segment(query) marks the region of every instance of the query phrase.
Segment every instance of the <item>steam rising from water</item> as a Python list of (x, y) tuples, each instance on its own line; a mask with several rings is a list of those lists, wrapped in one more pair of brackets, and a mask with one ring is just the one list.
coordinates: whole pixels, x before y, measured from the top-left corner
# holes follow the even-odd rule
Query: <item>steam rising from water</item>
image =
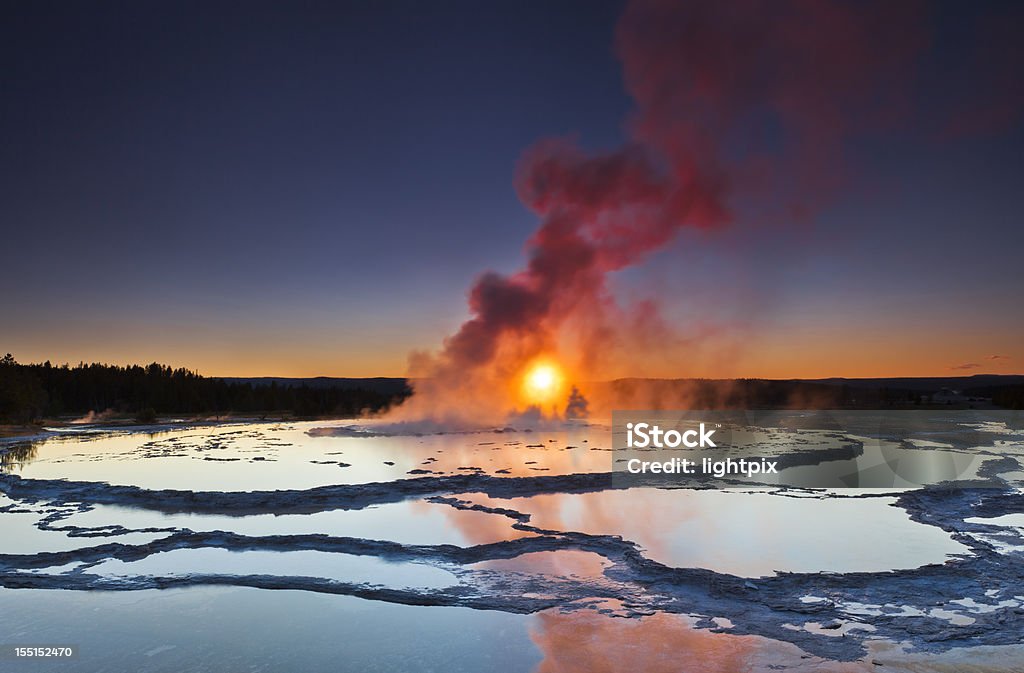
[(686, 344), (662, 316), (655, 298), (623, 307), (613, 296), (614, 273), (641, 264), (687, 229), (711, 232), (737, 221), (737, 206), (762, 213), (761, 224), (808, 219), (842, 184), (843, 141), (868, 123), (890, 120), (904, 105), (898, 93), (922, 44), (918, 4), (908, 3), (849, 6), (839, 2), (682, 3), (639, 0), (629, 4), (617, 28), (616, 47), (635, 109), (627, 123), (627, 142), (620, 148), (591, 154), (566, 137), (542, 140), (524, 152), (515, 182), (521, 199), (542, 221), (526, 244), (526, 266), (509, 276), (485, 271), (468, 292), (471, 318), (445, 341), (439, 353), (415, 353), (410, 362), (416, 394), (388, 414), (389, 420), (437, 427), (500, 424), (516, 413), (554, 420), (565, 415), (568, 399), (538, 406), (518, 393), (527, 365), (538, 358), (557, 360), (585, 396), (590, 382), (632, 371), (648, 353), (686, 362)]

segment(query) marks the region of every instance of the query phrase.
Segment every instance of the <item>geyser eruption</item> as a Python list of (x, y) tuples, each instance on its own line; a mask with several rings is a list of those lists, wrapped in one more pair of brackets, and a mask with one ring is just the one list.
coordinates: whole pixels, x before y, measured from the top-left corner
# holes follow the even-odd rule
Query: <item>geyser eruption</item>
[[(613, 151), (589, 153), (567, 139), (546, 139), (524, 152), (515, 182), (522, 202), (539, 216), (542, 223), (526, 244), (527, 264), (511, 276), (485, 272), (469, 291), (470, 317), (436, 354), (415, 353), (410, 364), (415, 394), (388, 414), (388, 419), (460, 427), (502, 424), (512, 415), (531, 411), (548, 418), (562, 417), (587, 394), (587, 384), (629, 365), (631, 347), (653, 348), (649, 335), (670, 333), (653, 299), (630, 307), (617, 304), (612, 291), (613, 273), (639, 264), (687, 228), (713, 230), (736, 221), (738, 209), (760, 213), (757, 224), (768, 225), (809, 217), (842, 183), (841, 159), (844, 141), (867, 124), (890, 120), (902, 105), (900, 86), (920, 46), (918, 7), (910, 3), (778, 2), (667, 2), (640, 0), (629, 3), (617, 27), (616, 44), (627, 88), (637, 105), (627, 125), (628, 142)], [(548, 363), (551, 371), (537, 370), (537, 362)]]

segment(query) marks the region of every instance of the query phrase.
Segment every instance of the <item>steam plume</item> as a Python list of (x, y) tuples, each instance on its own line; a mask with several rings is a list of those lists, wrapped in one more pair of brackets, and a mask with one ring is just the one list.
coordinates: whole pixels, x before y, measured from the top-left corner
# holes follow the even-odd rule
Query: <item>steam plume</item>
[[(618, 149), (591, 154), (565, 138), (542, 140), (524, 153), (515, 179), (519, 197), (542, 221), (526, 244), (527, 265), (512, 275), (484, 272), (469, 291), (470, 317), (436, 355), (416, 354), (411, 362), (416, 394), (390, 415), (395, 420), (430, 419), (438, 423), (497, 422), (525, 405), (515, 397), (515, 382), (531, 359), (543, 354), (554, 355), (581, 386), (608, 371), (610, 363), (647, 334), (671, 332), (652, 301), (633, 307), (618, 306), (612, 294), (613, 273), (643, 263), (652, 253), (666, 247), (684, 229), (712, 231), (737, 220), (738, 204), (761, 213), (763, 223), (809, 218), (843, 183), (843, 142), (867, 124), (884, 123), (899, 115), (904, 104), (899, 92), (923, 40), (919, 35), (919, 6), (910, 2), (869, 4), (817, 1), (682, 2), (642, 0), (629, 3), (617, 27), (616, 46), (636, 109), (627, 123), (627, 142)], [(560, 415), (565, 409), (541, 409), (544, 415)]]

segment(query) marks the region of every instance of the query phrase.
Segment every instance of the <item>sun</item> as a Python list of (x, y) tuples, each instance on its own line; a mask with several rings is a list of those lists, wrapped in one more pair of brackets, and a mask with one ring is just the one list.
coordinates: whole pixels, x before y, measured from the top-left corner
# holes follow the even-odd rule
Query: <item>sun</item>
[(540, 365), (530, 372), (528, 379), (528, 385), (533, 389), (539, 391), (550, 391), (556, 382), (557, 375), (553, 368), (548, 365)]
[(523, 379), (522, 391), (525, 398), (530, 404), (546, 403), (556, 398), (560, 392), (563, 384), (563, 375), (558, 366), (550, 362), (540, 362), (534, 364), (527, 369)]

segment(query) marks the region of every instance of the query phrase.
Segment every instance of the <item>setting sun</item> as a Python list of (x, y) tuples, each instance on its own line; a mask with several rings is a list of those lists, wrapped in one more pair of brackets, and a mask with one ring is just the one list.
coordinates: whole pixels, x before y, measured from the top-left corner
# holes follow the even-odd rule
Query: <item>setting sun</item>
[(532, 365), (526, 372), (523, 383), (523, 390), (524, 396), (529, 403), (534, 404), (548, 402), (557, 396), (562, 386), (563, 378), (561, 371), (557, 366), (549, 362), (543, 362)]

